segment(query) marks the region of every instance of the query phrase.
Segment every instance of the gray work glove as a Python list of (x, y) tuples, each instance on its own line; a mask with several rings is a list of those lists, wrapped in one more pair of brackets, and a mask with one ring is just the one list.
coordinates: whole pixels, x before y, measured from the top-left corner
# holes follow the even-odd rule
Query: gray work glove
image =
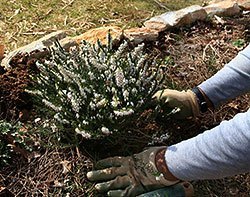
[(151, 191), (156, 189), (175, 184), (180, 181), (169, 181), (165, 179), (163, 175), (158, 171), (156, 167), (155, 160), (156, 153), (166, 147), (152, 147), (138, 154), (126, 157), (113, 157), (102, 160), (97, 162), (96, 166), (99, 170), (88, 172), (87, 176), (90, 181), (102, 182), (95, 185), (96, 189), (101, 192), (107, 192), (108, 196), (117, 197), (125, 196), (127, 197), (134, 196)]
[(190, 117), (195, 117), (199, 115), (200, 111), (197, 99), (195, 94), (190, 90), (184, 91), (180, 91), (168, 89), (164, 89), (166, 90), (161, 90), (157, 92), (153, 95), (153, 99), (159, 102), (163, 102), (163, 107), (175, 109), (173, 108), (177, 108), (179, 111), (174, 114), (174, 117), (178, 119), (184, 119)]

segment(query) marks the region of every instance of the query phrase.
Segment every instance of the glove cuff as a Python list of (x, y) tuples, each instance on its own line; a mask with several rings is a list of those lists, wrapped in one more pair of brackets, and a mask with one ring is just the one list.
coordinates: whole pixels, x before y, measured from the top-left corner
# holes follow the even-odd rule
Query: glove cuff
[(204, 96), (201, 92), (198, 87), (194, 87), (192, 90), (195, 94), (197, 98), (198, 104), (201, 112), (203, 113), (207, 111), (208, 109), (208, 105), (206, 100)]
[(198, 117), (196, 116), (200, 115), (200, 111), (201, 113), (200, 109), (198, 99), (195, 93), (191, 90), (187, 90), (188, 95), (189, 93), (190, 99), (190, 104), (192, 109), (193, 117)]
[[(166, 147), (164, 146), (160, 147), (159, 147), (151, 152), (149, 156), (149, 161), (153, 169), (153, 172), (156, 172), (155, 175), (151, 176), (151, 178), (155, 179), (160, 185), (165, 186), (170, 186), (175, 184), (179, 182), (180, 182), (180, 180), (172, 181), (166, 179), (166, 177), (165, 177), (163, 172), (160, 172), (158, 168), (157, 169), (156, 161), (157, 163), (156, 158), (156, 157), (159, 152), (163, 150), (166, 150)], [(163, 162), (162, 164), (166, 166), (165, 158), (163, 154)]]

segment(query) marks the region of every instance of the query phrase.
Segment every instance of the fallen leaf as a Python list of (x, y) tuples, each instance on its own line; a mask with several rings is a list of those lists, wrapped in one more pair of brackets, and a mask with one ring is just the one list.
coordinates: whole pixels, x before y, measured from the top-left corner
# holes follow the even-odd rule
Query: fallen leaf
[(57, 180), (55, 180), (54, 183), (53, 187), (61, 188), (64, 187), (64, 186), (65, 185)]
[(228, 106), (234, 109), (238, 110), (239, 109), (239, 105), (234, 103), (229, 103)]
[(70, 162), (66, 160), (62, 161), (59, 163), (63, 165), (63, 172), (61, 173), (65, 174), (69, 172), (70, 171), (71, 171), (72, 166)]

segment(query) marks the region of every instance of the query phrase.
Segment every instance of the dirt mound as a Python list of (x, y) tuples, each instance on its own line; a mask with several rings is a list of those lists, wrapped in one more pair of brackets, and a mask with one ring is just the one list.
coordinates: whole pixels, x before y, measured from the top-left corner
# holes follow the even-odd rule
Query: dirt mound
[(28, 94), (24, 91), (27, 86), (30, 82), (29, 74), (31, 70), (35, 65), (35, 60), (29, 60), (28, 56), (27, 54), (23, 55), (18, 55), (13, 59), (11, 63), (12, 69), (6, 70), (0, 66), (0, 85), (1, 83), (0, 90), (0, 119), (15, 120), (19, 118), (23, 120), (27, 119), (26, 115), (28, 110), (32, 109), (32, 103), (30, 98)]

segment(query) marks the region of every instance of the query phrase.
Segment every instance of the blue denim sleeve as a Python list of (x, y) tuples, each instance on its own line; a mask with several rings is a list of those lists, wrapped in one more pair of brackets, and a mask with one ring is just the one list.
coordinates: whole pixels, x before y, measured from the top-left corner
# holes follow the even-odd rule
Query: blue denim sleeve
[(214, 105), (216, 107), (222, 104), (231, 99), (235, 98), (240, 95), (250, 91), (250, 43), (243, 51), (239, 52), (239, 54), (227, 64), (219, 71), (213, 76), (199, 85), (199, 86), (212, 102)]
[(246, 172), (250, 172), (250, 109), (247, 112), (238, 114), (232, 119), (228, 121), (223, 121), (220, 125), (193, 138), (168, 147), (165, 156), (166, 162), (169, 169), (177, 178), (184, 180), (193, 180), (216, 179), (230, 176)]

